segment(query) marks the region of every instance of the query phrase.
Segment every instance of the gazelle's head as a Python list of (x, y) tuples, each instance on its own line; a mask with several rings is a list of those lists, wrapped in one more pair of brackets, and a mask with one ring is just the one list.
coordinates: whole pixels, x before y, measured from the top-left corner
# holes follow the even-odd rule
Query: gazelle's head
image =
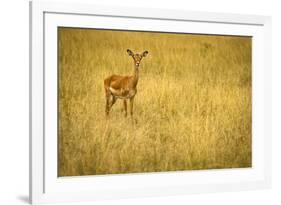
[(139, 67), (141, 61), (143, 57), (145, 57), (148, 53), (148, 51), (145, 51), (140, 54), (136, 53), (135, 55), (130, 49), (127, 49), (127, 53), (128, 53), (130, 57), (131, 55), (134, 61), (135, 66), (138, 67)]

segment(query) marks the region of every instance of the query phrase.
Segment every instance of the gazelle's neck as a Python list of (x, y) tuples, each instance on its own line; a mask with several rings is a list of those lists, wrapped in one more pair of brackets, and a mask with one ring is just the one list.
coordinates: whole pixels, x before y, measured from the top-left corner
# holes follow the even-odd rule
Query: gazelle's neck
[(133, 77), (133, 83), (134, 87), (136, 87), (138, 82), (139, 76), (139, 66), (137, 66), (135, 65)]

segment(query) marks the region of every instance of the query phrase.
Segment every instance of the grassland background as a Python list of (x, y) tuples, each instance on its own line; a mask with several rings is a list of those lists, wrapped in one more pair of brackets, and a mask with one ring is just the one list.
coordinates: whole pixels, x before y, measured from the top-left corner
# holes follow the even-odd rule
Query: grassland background
[[(59, 143), (59, 176), (67, 176), (145, 172), (223, 168), (250, 167), (252, 158), (251, 139), (251, 37), (241, 37), (171, 34), (143, 32), (128, 32), (85, 29), (59, 28), (59, 129), (58, 133)], [(132, 74), (134, 66), (132, 58), (125, 53), (128, 48), (135, 52), (149, 51), (148, 56), (143, 59), (140, 66), (140, 77), (138, 85), (138, 92), (135, 98), (133, 123), (130, 117), (124, 118), (123, 103), (120, 99), (113, 107), (108, 121), (105, 117), (105, 97), (103, 85), (103, 79), (112, 74)]]

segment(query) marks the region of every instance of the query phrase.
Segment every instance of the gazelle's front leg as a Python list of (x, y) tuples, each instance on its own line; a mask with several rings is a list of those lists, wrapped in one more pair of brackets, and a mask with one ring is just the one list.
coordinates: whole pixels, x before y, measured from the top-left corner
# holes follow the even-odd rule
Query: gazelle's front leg
[(133, 115), (133, 109), (134, 97), (133, 97), (131, 98), (130, 99), (130, 114), (132, 118)]
[(127, 117), (127, 102), (125, 98), (123, 102), (124, 102), (124, 105), (125, 117)]

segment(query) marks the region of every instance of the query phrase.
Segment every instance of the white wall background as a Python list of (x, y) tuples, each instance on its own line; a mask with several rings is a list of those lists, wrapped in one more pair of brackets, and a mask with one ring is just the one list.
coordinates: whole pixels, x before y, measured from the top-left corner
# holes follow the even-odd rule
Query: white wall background
[[(27, 204), (28, 198), (28, 97), (29, 93), (28, 86), (28, 37), (29, 39), (28, 28), (29, 24), (28, 17), (28, 0), (9, 0), (0, 2), (0, 116), (0, 204), (6, 205)], [(80, 2), (91, 2), (106, 5), (178, 9), (198, 11), (229, 12), (233, 13), (250, 14), (271, 15), (273, 20), (273, 112), (273, 188), (270, 190), (264, 190), (243, 192), (180, 196), (137, 199), (132, 199), (113, 201), (106, 201), (83, 203), (76, 203), (78, 204), (117, 205), (148, 204), (214, 204), (218, 205), (223, 204), (233, 205), (240, 204), (281, 204), (281, 131), (280, 133), (281, 122), (280, 118), (281, 114), (281, 79), (281, 65), (280, 61), (281, 55), (279, 49), (281, 45), (281, 14), (278, 0), (195, 0), (126, 0), (80, 0)]]

